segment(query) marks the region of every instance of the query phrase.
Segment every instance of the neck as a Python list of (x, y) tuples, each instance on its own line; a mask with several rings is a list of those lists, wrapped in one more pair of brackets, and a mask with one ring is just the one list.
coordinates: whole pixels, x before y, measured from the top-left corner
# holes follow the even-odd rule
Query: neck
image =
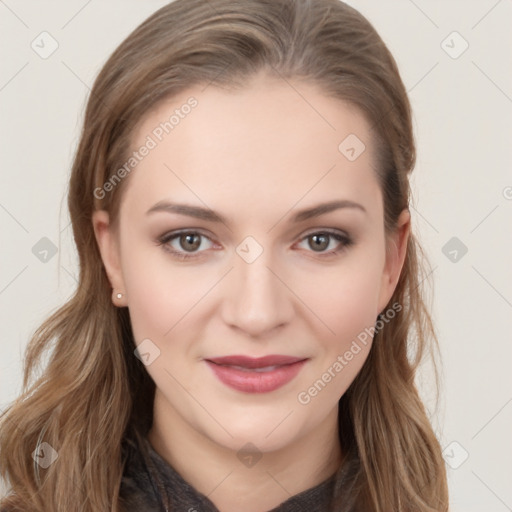
[(220, 444), (196, 430), (182, 419), (157, 390), (155, 397), (153, 425), (147, 437), (155, 450), (192, 486), (211, 500), (221, 512), (259, 512), (273, 509), (292, 496), (320, 484), (336, 472), (340, 465), (342, 457), (338, 433), (338, 411), (337, 407), (311, 432), (276, 450), (252, 454), (247, 451), (234, 450)]

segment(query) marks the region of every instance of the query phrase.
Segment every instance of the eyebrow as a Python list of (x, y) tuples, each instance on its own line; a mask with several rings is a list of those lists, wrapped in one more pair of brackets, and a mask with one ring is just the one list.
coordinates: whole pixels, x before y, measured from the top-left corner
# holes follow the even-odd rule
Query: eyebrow
[[(222, 215), (210, 209), (197, 206), (169, 202), (169, 201), (162, 200), (157, 203), (146, 212), (147, 215), (156, 212), (165, 212), (183, 215), (192, 217), (207, 221), (222, 223), (226, 224), (226, 218)], [(367, 213), (365, 208), (361, 204), (348, 200), (335, 200), (328, 202), (319, 204), (312, 207), (300, 210), (291, 218), (291, 222), (296, 223), (300, 222), (343, 208), (349, 208), (358, 210)]]

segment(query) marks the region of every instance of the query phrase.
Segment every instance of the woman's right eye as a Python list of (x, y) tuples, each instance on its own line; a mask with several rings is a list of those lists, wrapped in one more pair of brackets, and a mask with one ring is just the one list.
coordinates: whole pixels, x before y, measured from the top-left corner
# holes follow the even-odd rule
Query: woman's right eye
[[(196, 231), (181, 231), (167, 233), (158, 239), (158, 243), (163, 246), (163, 249), (179, 259), (183, 260), (198, 257), (205, 250), (203, 242), (205, 240), (212, 241), (205, 235)], [(198, 250), (202, 248), (204, 250)]]

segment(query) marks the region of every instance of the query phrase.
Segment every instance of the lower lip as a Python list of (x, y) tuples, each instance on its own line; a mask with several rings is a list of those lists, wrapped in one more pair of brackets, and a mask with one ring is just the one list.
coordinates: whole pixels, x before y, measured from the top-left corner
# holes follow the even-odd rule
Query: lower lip
[(251, 393), (264, 393), (273, 391), (283, 386), (294, 378), (298, 373), (306, 362), (306, 359), (292, 364), (280, 366), (274, 370), (264, 372), (246, 371), (228, 366), (223, 366), (207, 361), (206, 362), (222, 383), (236, 390)]

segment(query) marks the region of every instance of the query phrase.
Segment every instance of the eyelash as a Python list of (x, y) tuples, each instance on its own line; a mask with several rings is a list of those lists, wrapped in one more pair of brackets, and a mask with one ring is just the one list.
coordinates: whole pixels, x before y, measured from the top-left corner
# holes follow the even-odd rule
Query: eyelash
[[(164, 250), (172, 255), (173, 257), (183, 261), (194, 259), (200, 257), (203, 251), (192, 253), (181, 252), (171, 248), (168, 244), (173, 240), (183, 235), (193, 234), (206, 238), (211, 241), (211, 239), (206, 235), (198, 231), (188, 230), (190, 231), (184, 230), (180, 231), (175, 231), (167, 233), (157, 239), (157, 246), (162, 246)], [(324, 230), (311, 232), (304, 236), (300, 241), (301, 242), (315, 235), (327, 235), (337, 240), (341, 245), (341, 247), (337, 249), (325, 252), (319, 252), (317, 253), (321, 258), (338, 255), (353, 245), (354, 241), (350, 237), (343, 233), (326, 229)], [(312, 253), (316, 251), (308, 251)]]

